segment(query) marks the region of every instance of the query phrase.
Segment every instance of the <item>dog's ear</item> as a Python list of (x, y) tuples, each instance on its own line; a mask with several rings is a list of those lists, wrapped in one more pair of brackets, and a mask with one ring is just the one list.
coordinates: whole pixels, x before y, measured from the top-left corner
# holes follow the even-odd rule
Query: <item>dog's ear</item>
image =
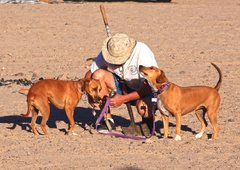
[(163, 83), (168, 81), (168, 80), (165, 75), (164, 71), (160, 70), (160, 73), (158, 77), (157, 78), (156, 82), (159, 83)]
[(85, 84), (83, 86), (84, 90), (86, 90), (87, 86), (88, 88), (91, 80), (90, 78), (86, 78), (83, 84)]
[(82, 91), (83, 93), (84, 89), (84, 79), (79, 79), (78, 82), (79, 82), (78, 85), (78, 89)]
[(87, 84), (89, 84), (90, 80), (91, 79), (85, 78), (79, 80), (80, 85), (79, 86), (79, 90), (80, 88), (82, 92), (85, 91)]

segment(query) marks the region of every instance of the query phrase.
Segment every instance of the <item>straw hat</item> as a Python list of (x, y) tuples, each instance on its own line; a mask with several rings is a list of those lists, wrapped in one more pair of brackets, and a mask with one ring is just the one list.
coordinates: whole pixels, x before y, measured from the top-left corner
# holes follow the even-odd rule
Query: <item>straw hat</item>
[(122, 33), (118, 33), (110, 37), (108, 37), (103, 43), (102, 51), (103, 57), (105, 60), (107, 62), (111, 64), (121, 65), (122, 64), (126, 62), (127, 60), (131, 55), (134, 48), (136, 44), (136, 40), (132, 39), (133, 38), (128, 37), (128, 35)]

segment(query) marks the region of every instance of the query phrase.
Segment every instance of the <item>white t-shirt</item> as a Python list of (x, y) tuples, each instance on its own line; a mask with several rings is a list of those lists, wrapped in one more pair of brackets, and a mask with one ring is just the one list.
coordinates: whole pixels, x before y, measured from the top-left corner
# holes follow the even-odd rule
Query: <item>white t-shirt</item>
[(141, 42), (137, 42), (135, 47), (131, 55), (127, 61), (121, 66), (112, 65), (112, 64), (106, 62), (103, 57), (101, 51), (95, 60), (92, 64), (90, 69), (92, 73), (98, 69), (105, 69), (110, 71), (114, 73), (126, 81), (127, 86), (128, 86), (133, 89), (138, 89), (141, 83), (144, 79), (139, 73), (139, 65), (148, 66), (153, 66), (158, 67), (155, 57), (153, 53), (147, 45)]

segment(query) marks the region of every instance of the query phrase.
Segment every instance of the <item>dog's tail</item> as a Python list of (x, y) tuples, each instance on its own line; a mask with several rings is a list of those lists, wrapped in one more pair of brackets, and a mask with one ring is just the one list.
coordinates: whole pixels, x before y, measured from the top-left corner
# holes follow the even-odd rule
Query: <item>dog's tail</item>
[(219, 90), (222, 82), (222, 73), (220, 69), (216, 64), (212, 63), (211, 63), (215, 68), (218, 72), (219, 74), (219, 79), (215, 87), (214, 88), (218, 90)]
[(28, 117), (32, 110), (32, 105), (29, 101), (28, 103), (28, 107), (27, 112), (26, 114), (21, 114), (21, 116), (26, 117)]
[(27, 95), (29, 91), (29, 89), (21, 89), (17, 92), (19, 93), (27, 96)]
[(34, 97), (32, 96), (29, 97), (28, 95), (27, 104), (27, 113), (25, 114), (21, 114), (21, 116), (26, 117), (28, 117), (30, 113), (31, 113), (34, 108), (33, 104), (34, 102)]

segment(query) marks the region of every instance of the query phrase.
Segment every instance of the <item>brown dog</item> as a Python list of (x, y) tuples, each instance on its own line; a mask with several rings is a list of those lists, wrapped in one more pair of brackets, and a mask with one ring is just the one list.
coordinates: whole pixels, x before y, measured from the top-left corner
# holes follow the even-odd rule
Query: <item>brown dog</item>
[[(195, 111), (197, 117), (201, 123), (201, 128), (200, 133), (196, 134), (196, 138), (201, 138), (203, 135), (206, 128), (207, 124), (205, 117), (205, 113), (207, 113), (209, 119), (213, 127), (212, 139), (216, 139), (219, 131), (219, 127), (217, 121), (217, 112), (220, 102), (220, 96), (218, 92), (221, 85), (222, 80), (222, 76), (221, 71), (214, 63), (210, 63), (215, 67), (219, 74), (219, 80), (214, 88), (205, 86), (201, 86), (181, 87), (173, 83), (170, 83), (166, 77), (163, 71), (158, 68), (154, 67), (148, 67), (140, 66), (139, 69), (142, 75), (146, 78), (153, 90), (153, 91), (157, 93), (157, 104), (159, 110), (163, 106), (165, 110), (175, 116), (176, 120), (176, 135), (175, 140), (181, 140), (180, 132), (181, 130), (181, 116), (193, 111)], [(164, 138), (168, 138), (168, 129), (169, 117), (166, 115), (169, 114), (161, 110), (162, 115), (164, 127)]]
[(74, 110), (82, 96), (85, 91), (89, 97), (91, 97), (93, 101), (99, 101), (99, 91), (101, 90), (101, 86), (99, 81), (94, 79), (81, 79), (77, 81), (69, 81), (61, 80), (45, 79), (47, 80), (42, 80), (32, 85), (29, 91), (26, 89), (22, 89), (18, 92), (27, 94), (27, 102), (28, 108), (27, 113), (22, 115), (26, 117), (32, 112), (32, 120), (30, 125), (35, 135), (38, 135), (38, 132), (35, 126), (36, 121), (38, 112), (40, 111), (42, 115), (41, 127), (44, 134), (47, 134), (46, 126), (50, 113), (50, 108), (49, 101), (58, 108), (61, 109), (65, 109), (66, 114), (69, 120), (70, 124), (68, 131), (68, 134), (73, 134), (74, 122)]

